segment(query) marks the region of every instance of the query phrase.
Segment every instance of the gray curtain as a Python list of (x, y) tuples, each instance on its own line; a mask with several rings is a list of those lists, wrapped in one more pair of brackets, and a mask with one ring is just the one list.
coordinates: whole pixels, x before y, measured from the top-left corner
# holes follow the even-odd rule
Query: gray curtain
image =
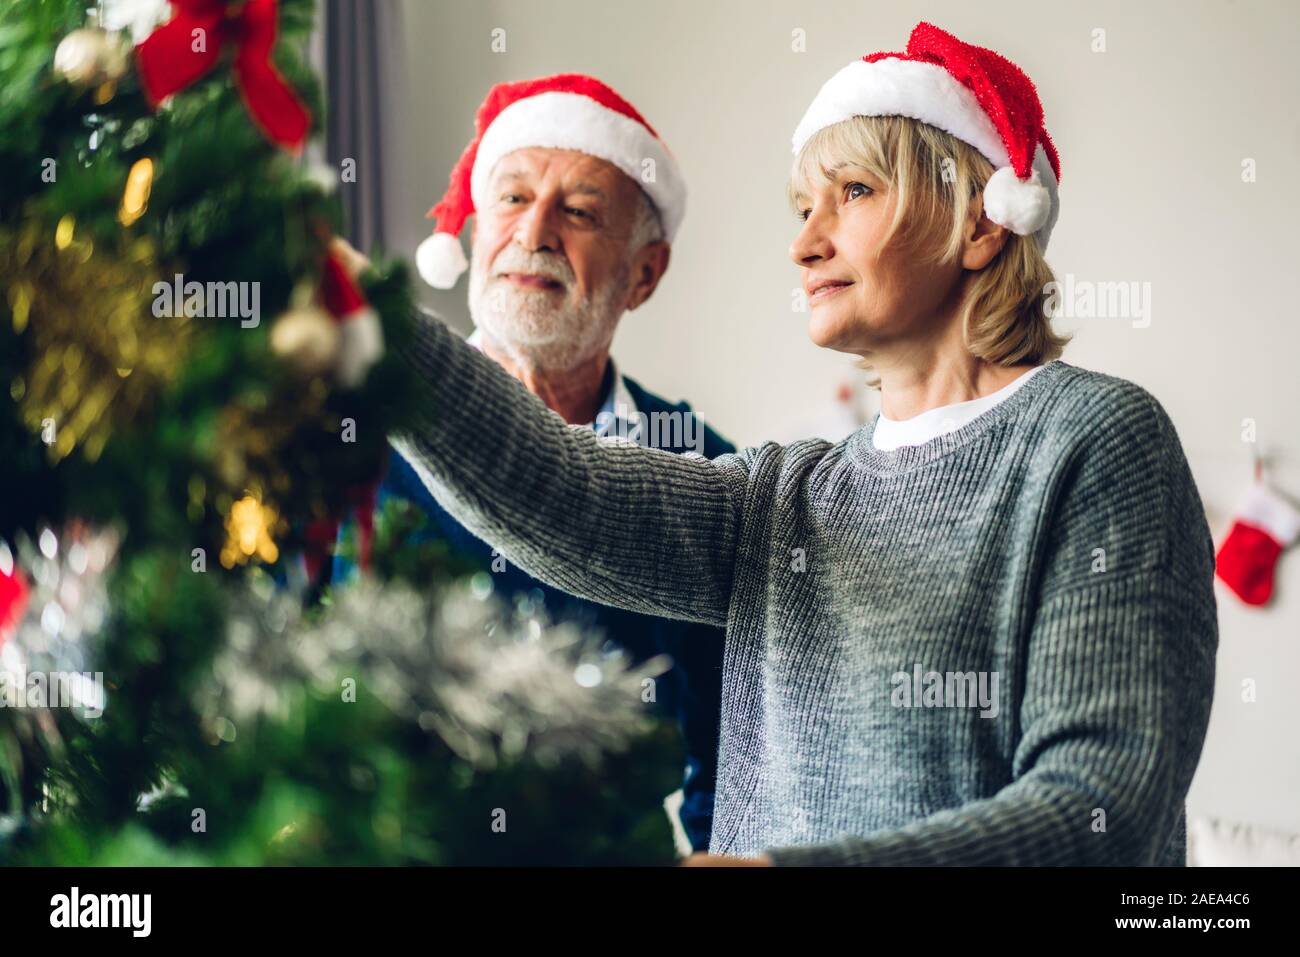
[(392, 244), (385, 208), (384, 183), (391, 178), (385, 174), (385, 145), (392, 142), (393, 107), (395, 103), (399, 65), (401, 7), (395, 0), (323, 0), (320, 10), (322, 22), (314, 52), (324, 76), (327, 115), (324, 160), (337, 171), (346, 158), (356, 161), (356, 182), (339, 182), (339, 193), (346, 215), (344, 235), (354, 246), (364, 251)]

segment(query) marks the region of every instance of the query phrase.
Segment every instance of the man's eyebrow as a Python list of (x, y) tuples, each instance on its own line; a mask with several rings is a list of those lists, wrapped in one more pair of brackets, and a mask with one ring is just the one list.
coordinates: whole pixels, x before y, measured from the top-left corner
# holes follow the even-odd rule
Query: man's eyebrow
[(606, 193), (601, 189), (593, 184), (583, 181), (579, 181), (570, 188), (570, 192), (592, 195), (602, 200), (606, 199)]
[[(594, 184), (584, 181), (580, 181), (568, 188), (569, 192), (593, 196), (602, 201), (607, 200), (607, 193)], [(523, 171), (507, 169), (497, 173), (495, 177), (495, 185), (501, 186), (511, 182), (517, 182), (528, 179)]]
[(525, 179), (524, 173), (516, 170), (504, 170), (497, 173), (494, 179), (499, 184), (506, 182), (517, 181)]

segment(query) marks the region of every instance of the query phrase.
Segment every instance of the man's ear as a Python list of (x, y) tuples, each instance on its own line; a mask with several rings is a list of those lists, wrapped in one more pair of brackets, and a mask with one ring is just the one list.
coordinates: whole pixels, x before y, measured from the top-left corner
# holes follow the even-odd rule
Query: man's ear
[(627, 310), (635, 310), (651, 296), (668, 267), (670, 260), (670, 245), (662, 240), (656, 240), (643, 247), (633, 258), (631, 273), (631, 287), (629, 291)]
[(1004, 227), (992, 222), (984, 212), (982, 201), (972, 201), (968, 215), (961, 257), (962, 268), (969, 270), (978, 270), (987, 266), (1002, 250), (1009, 236), (1009, 231)]

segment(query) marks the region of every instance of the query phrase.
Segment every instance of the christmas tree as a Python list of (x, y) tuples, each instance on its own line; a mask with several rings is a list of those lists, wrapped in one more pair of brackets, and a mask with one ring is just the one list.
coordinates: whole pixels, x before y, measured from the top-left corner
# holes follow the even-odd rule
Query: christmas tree
[(0, 862), (29, 864), (660, 863), (674, 856), (662, 797), (675, 787), (682, 763), (675, 732), (652, 721), (643, 702), (664, 661), (631, 668), (589, 636), (549, 624), (531, 599), (494, 596), (490, 574), (465, 575), (453, 558), (421, 539), (418, 514), (393, 503), (350, 546), (368, 570), (355, 585), (333, 591), (315, 586), (341, 516), (367, 510), (389, 434), (422, 399), (400, 356), (414, 318), (404, 264), (383, 260), (356, 279), (331, 243), (341, 224), (335, 184), (300, 157), (324, 112), (317, 83), (301, 54), (315, 14), (310, 0), (175, 0), (158, 23), (146, 3), (31, 0), (0, 13), (0, 377), (0, 454), (7, 489), (0, 510)]

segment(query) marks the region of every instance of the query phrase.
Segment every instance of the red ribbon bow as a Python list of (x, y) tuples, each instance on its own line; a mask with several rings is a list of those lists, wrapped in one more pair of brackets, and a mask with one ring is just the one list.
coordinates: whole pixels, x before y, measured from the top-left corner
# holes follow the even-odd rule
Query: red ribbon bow
[(271, 141), (296, 153), (301, 150), (310, 126), (311, 115), (269, 60), (278, 34), (278, 0), (170, 0), (174, 8), (174, 16), (136, 47), (138, 70), (145, 93), (153, 106), (199, 79), (216, 65), (227, 43), (236, 47), (233, 69), (238, 89), (254, 121)]

